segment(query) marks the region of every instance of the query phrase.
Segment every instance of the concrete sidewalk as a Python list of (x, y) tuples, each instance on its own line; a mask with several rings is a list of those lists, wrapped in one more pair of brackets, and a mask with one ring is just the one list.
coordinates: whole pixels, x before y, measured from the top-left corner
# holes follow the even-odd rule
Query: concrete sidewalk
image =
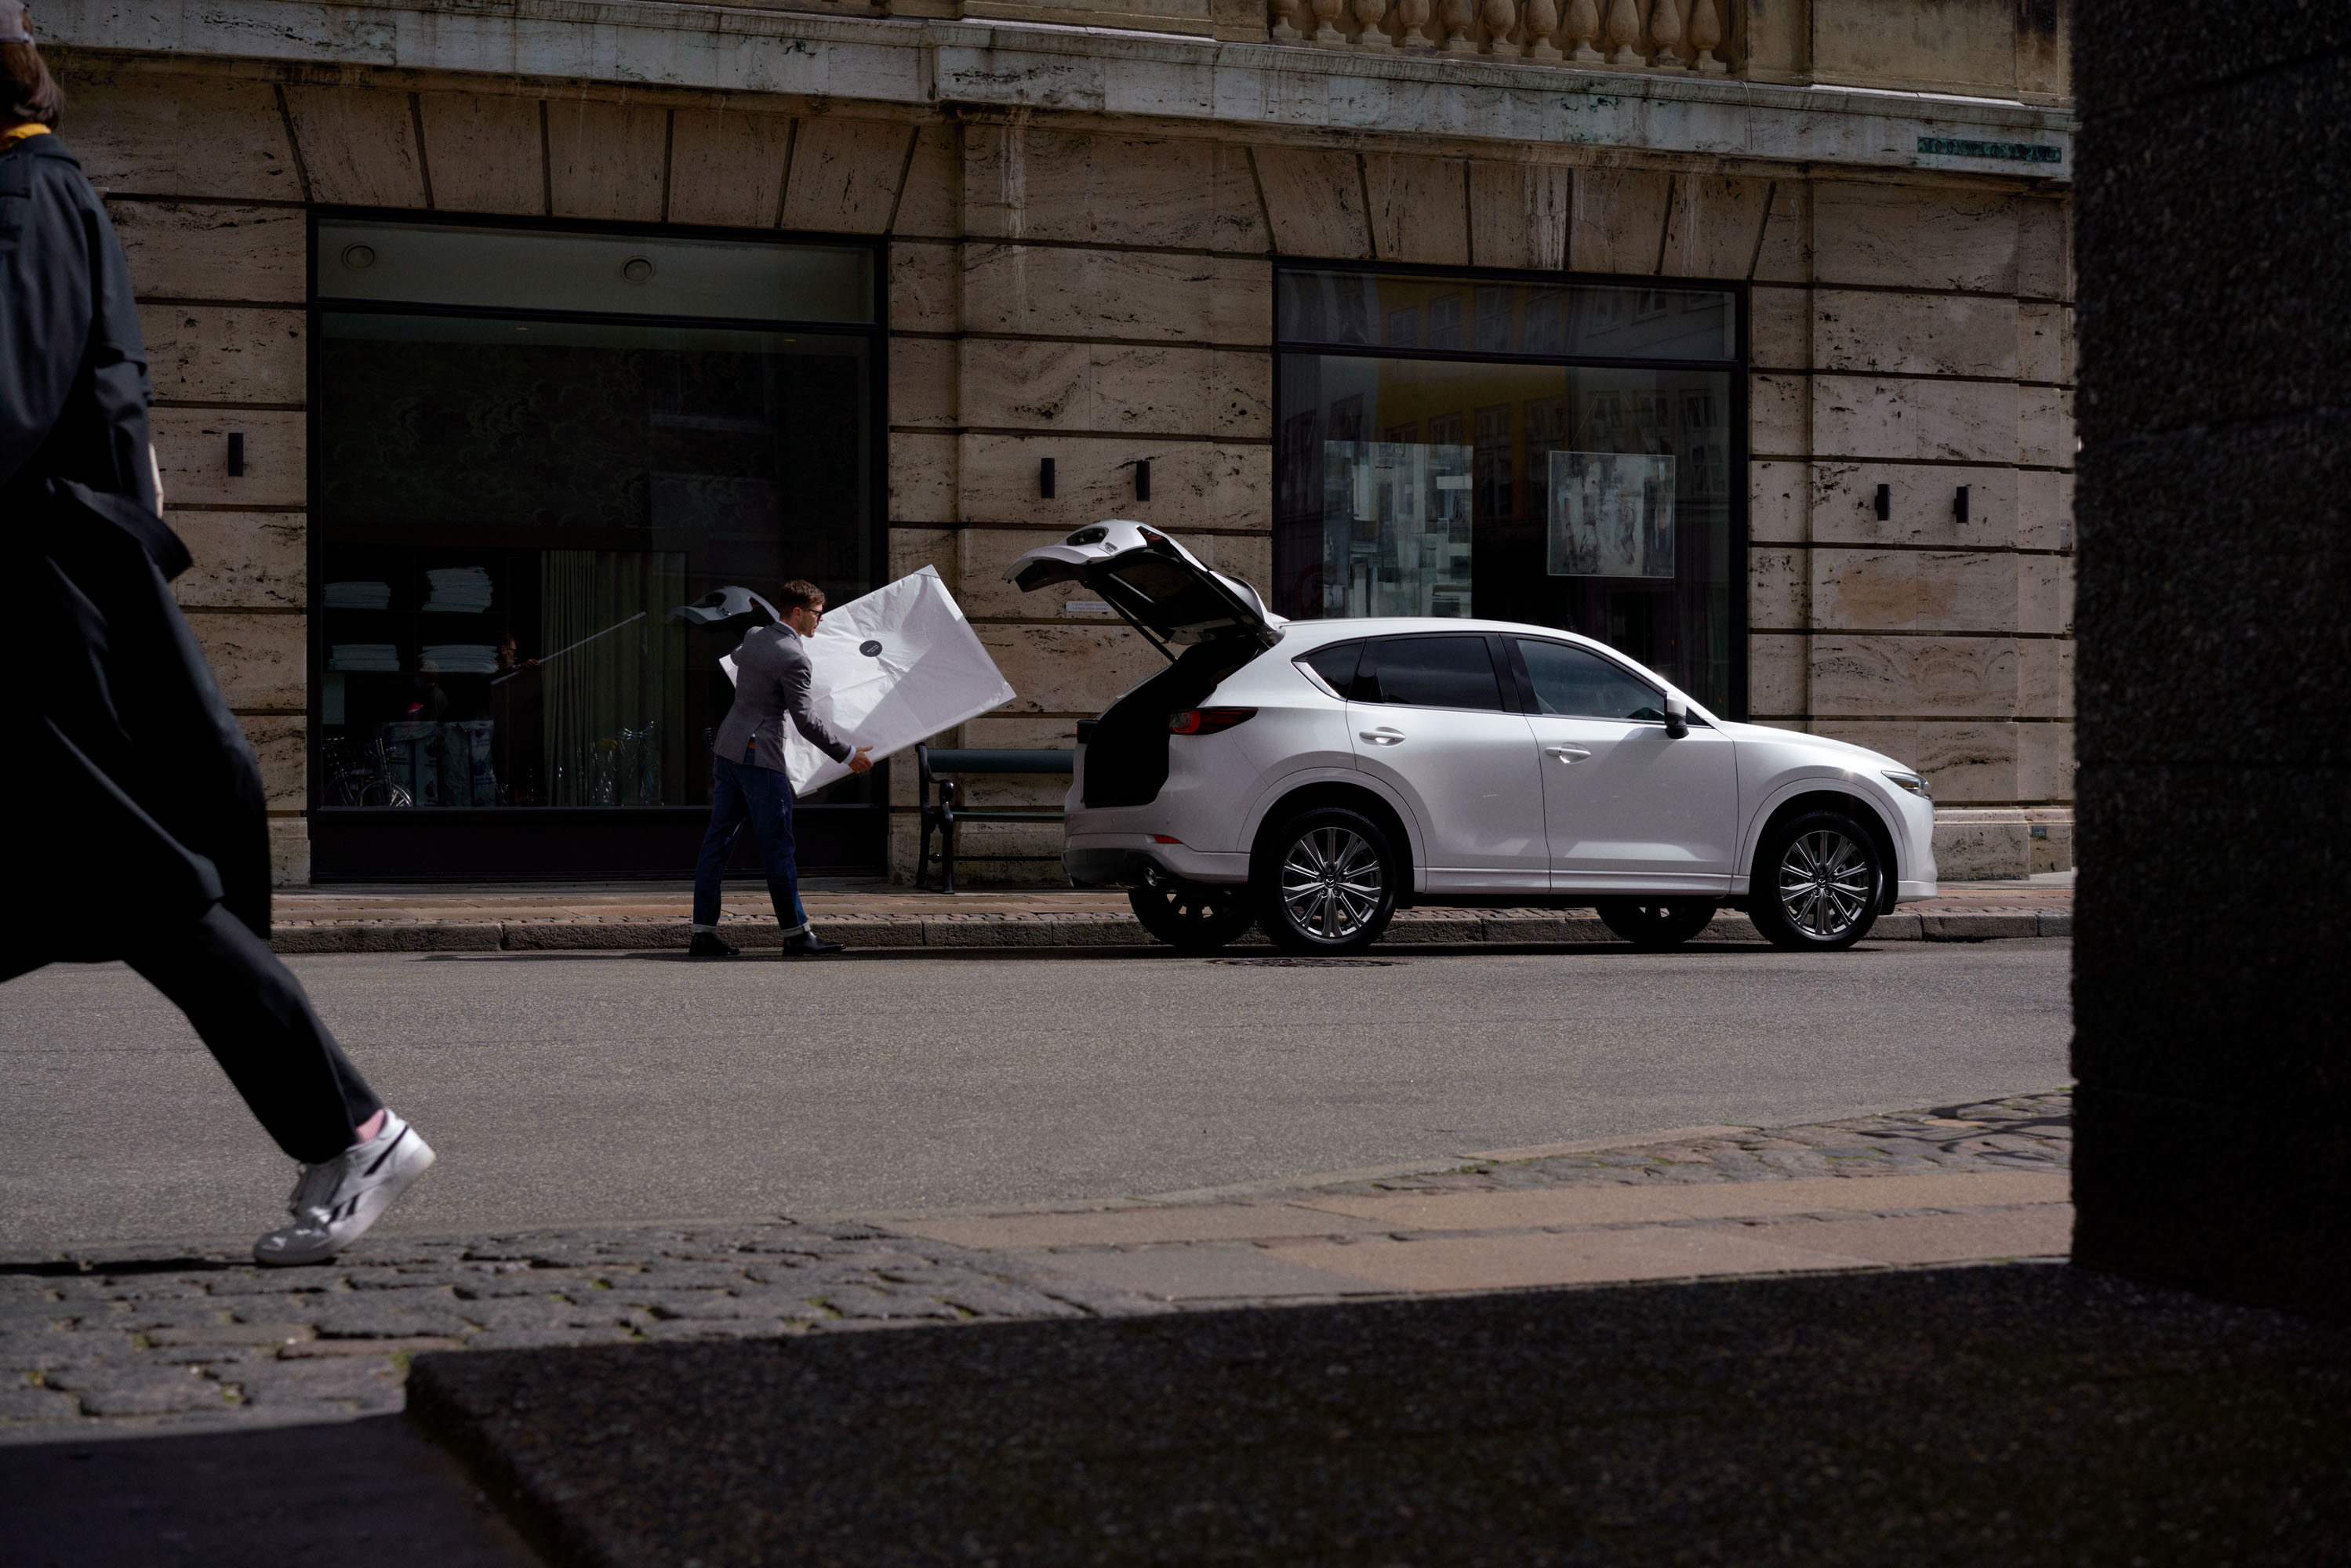
[(870, 1217), (893, 1232), (959, 1246), (1013, 1269), (1081, 1279), (1170, 1304), (1199, 1306), (1379, 1294), (1410, 1294), (2062, 1257), (2071, 1249), (2070, 1103), (2064, 1092), (1776, 1130), (1724, 1126), (1675, 1129), (1642, 1137), (1464, 1153), (1457, 1162), (1302, 1178), (1277, 1185), (1083, 1207)]
[[(495, 950), (633, 950), (684, 947), (690, 938), (691, 887), (683, 883), (561, 885), (360, 885), (282, 890), (277, 896), (273, 946), (283, 954)], [(858, 949), (1085, 949), (1155, 947), (1118, 890), (1031, 888), (936, 894), (871, 883), (810, 880), (802, 900), (821, 934)], [(1907, 905), (1876, 922), (1871, 941), (1970, 941), (2070, 935), (2073, 897), (2071, 872), (2017, 881), (1944, 883), (1934, 900)], [(1585, 911), (1431, 908), (1400, 913), (1382, 946), (1581, 945), (1621, 940)], [(763, 890), (737, 882), (721, 905), (727, 938), (741, 946), (775, 947), (780, 940)], [(1699, 940), (1750, 943), (1761, 940), (1745, 915), (1725, 913)], [(1237, 946), (1264, 947), (1254, 930)]]

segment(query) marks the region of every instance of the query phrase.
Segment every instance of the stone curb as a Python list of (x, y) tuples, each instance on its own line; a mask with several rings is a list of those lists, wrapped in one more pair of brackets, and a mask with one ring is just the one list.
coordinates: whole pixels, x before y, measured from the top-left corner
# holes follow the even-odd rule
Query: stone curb
[[(272, 932), (272, 949), (282, 955), (440, 952), (683, 950), (691, 939), (688, 921), (671, 919), (361, 922), (280, 925)], [(1156, 946), (1133, 917), (1118, 915), (1071, 916), (1024, 913), (849, 917), (820, 921), (822, 935), (857, 948), (1028, 949), (1134, 948)], [(1395, 919), (1382, 946), (1622, 944), (1598, 919), (1588, 916), (1447, 910), (1406, 913)], [(1896, 914), (1879, 918), (1871, 941), (1964, 942), (2071, 936), (2070, 912), (2021, 910), (1967, 914)], [(728, 921), (726, 937), (746, 949), (774, 949), (782, 940), (772, 920)], [(1727, 914), (1715, 919), (1699, 939), (1711, 943), (1760, 944), (1761, 938), (1745, 916)], [(1263, 948), (1266, 940), (1252, 929), (1235, 947)]]

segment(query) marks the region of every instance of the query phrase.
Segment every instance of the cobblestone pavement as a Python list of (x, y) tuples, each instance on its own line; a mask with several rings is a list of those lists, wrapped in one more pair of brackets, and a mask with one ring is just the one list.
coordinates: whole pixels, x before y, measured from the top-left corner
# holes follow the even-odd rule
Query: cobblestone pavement
[[(983, 1320), (1118, 1315), (1169, 1310), (1163, 1302), (1027, 1260), (896, 1233), (862, 1223), (770, 1221), (548, 1230), (457, 1239), (369, 1239), (338, 1262), (311, 1269), (260, 1270), (227, 1245), (172, 1251), (123, 1248), (0, 1260), (0, 1442), (56, 1441), (99, 1433), (222, 1427), (344, 1417), (400, 1409), (406, 1360), (417, 1351), (758, 1336)], [(1445, 1170), (1299, 1184), (1250, 1196), (1173, 1195), (1171, 1203), (1280, 1201), (1284, 1197), (1762, 1181), (1981, 1171), (2064, 1171), (2070, 1162), (2069, 1095), (2058, 1092), (1798, 1127), (1699, 1130), (1635, 1147), (1499, 1150)]]
[(1462, 1169), (1316, 1186), (1318, 1196), (1406, 1192), (1508, 1190), (1560, 1186), (1612, 1186), (1732, 1182), (1831, 1176), (1856, 1177), (1980, 1171), (2060, 1171), (2071, 1169), (2070, 1092), (2059, 1092), (1780, 1129), (1706, 1129), (1675, 1141), (1577, 1152), (1509, 1149)]
[(418, 1351), (754, 1336), (919, 1322), (1114, 1314), (1163, 1309), (1082, 1281), (1008, 1278), (1000, 1264), (950, 1245), (892, 1236), (862, 1225), (773, 1222), (553, 1230), (465, 1239), (368, 1239), (336, 1262), (313, 1268), (261, 1269), (224, 1247), (177, 1256), (128, 1250), (0, 1264), (0, 1441), (50, 1440), (93, 1425), (157, 1430), (338, 1417), (399, 1410), (406, 1359)]

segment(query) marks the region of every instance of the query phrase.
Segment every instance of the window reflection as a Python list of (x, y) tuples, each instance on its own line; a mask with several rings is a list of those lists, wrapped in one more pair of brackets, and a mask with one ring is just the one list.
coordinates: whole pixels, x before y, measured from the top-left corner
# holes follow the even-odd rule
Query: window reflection
[[(1280, 286), (1282, 335), (1302, 340), (1345, 322), (1382, 324), (1387, 340), (1340, 353), (1294, 346), (1280, 356), (1276, 450), (1275, 609), (1289, 616), (1480, 617), (1573, 630), (1607, 642), (1720, 709), (1730, 710), (1730, 371), (1716, 366), (1541, 363), (1533, 354), (1603, 353), (1602, 344), (1680, 344), (1710, 361), (1725, 351), (1736, 317), (1722, 291), (1473, 284), (1429, 278), (1285, 273)], [(1383, 347), (1432, 350), (1452, 344), (1456, 358), (1391, 357)]]
[[(688, 807), (707, 803), (709, 736), (732, 695), (717, 663), (749, 622), (708, 631), (675, 622), (670, 612), (718, 587), (809, 577), (841, 601), (866, 591), (876, 577), (869, 495), (872, 351), (864, 333), (420, 312), (389, 307), (331, 309), (320, 316), (320, 806), (325, 808)], [(757, 277), (758, 246), (751, 256), (708, 262), (721, 279)], [(862, 779), (847, 782), (827, 800), (863, 800)]]
[(1662, 695), (1630, 676), (1606, 660), (1585, 650), (1567, 644), (1522, 638), (1514, 640), (1530, 678), (1541, 714), (1603, 719), (1663, 720)]

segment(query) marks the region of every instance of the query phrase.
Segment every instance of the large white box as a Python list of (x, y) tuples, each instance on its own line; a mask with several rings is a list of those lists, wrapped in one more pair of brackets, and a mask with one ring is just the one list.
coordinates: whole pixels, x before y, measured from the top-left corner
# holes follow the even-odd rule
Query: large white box
[[(812, 667), (812, 712), (852, 747), (870, 747), (876, 761), (1002, 706), (1015, 696), (935, 569), (928, 567), (825, 613), (817, 632), (806, 642)], [(784, 725), (784, 758), (794, 795), (800, 798), (848, 775), (849, 769), (803, 739), (788, 717)], [(732, 655), (720, 660), (731, 681), (737, 676)]]

